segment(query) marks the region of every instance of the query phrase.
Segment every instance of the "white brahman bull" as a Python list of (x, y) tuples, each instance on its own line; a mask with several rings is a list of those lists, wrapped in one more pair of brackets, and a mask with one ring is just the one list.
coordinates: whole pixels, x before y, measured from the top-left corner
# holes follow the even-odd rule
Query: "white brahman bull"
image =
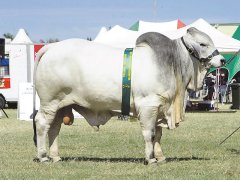
[[(48, 161), (50, 157), (55, 162), (60, 160), (58, 149), (57, 139), (64, 117), (69, 115), (72, 119), (71, 110), (72, 108), (79, 112), (87, 121), (92, 126), (104, 125), (113, 115), (118, 115), (121, 108), (122, 94), (122, 79), (123, 57), (124, 49), (119, 49), (84, 40), (76, 39), (70, 39), (43, 47), (38, 54), (35, 66), (34, 81), (35, 87), (40, 98), (40, 108), (35, 118), (35, 132), (37, 143), (38, 157), (41, 162)], [(145, 163), (151, 163), (160, 162), (165, 160), (160, 145), (160, 141), (162, 134), (162, 127), (166, 126), (172, 129), (181, 119), (184, 112), (184, 97), (187, 88), (195, 90), (202, 87), (202, 82), (206, 73), (206, 69), (212, 66), (219, 67), (224, 63), (224, 59), (218, 52), (209, 36), (201, 32), (194, 28), (189, 28), (185, 36), (180, 39), (172, 40), (158, 33), (147, 33), (142, 35), (137, 39), (136, 46), (133, 51), (132, 65), (131, 111), (140, 121), (141, 127), (145, 142)], [(46, 138), (47, 134), (49, 139), (50, 152), (49, 156), (47, 155), (46, 144)]]

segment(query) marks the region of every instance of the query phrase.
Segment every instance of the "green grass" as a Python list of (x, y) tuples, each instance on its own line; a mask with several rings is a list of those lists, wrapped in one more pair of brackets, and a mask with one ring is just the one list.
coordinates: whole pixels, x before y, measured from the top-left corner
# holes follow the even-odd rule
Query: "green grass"
[(143, 165), (144, 153), (144, 143), (140, 127), (138, 122), (120, 121), (113, 119), (108, 122), (105, 126), (101, 126), (100, 131), (96, 132), (83, 120), (76, 119), (73, 126), (63, 126), (60, 133), (59, 146), (61, 156), (64, 161), (56, 163), (39, 163), (32, 161), (36, 156), (36, 149), (33, 143), (32, 138), (33, 134), (31, 122), (20, 121), (16, 119), (16, 110), (10, 109), (5, 109), (10, 117), (9, 119), (5, 118), (0, 119), (0, 179), (110, 179), (180, 179), (184, 180), (189, 179), (240, 179), (240, 145), (239, 141), (240, 134), (240, 130), (238, 131), (223, 144), (219, 147), (219, 143), (240, 125), (240, 111), (233, 113), (187, 113), (185, 122), (184, 120), (176, 130), (170, 130), (164, 129), (162, 141), (162, 148), (167, 159), (167, 163), (155, 166), (153, 165), (147, 166)]

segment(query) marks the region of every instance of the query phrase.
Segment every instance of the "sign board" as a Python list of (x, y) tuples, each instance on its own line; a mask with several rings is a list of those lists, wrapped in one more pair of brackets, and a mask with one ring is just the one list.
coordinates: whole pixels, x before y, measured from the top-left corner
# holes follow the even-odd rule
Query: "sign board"
[[(18, 113), (17, 117), (19, 120), (23, 120), (30, 121), (32, 120), (33, 106), (33, 87), (32, 83), (19, 83), (19, 94), (18, 92), (19, 97), (18, 104)], [(38, 106), (39, 108), (39, 105)]]
[[(18, 109), (17, 118), (20, 120), (32, 121), (33, 105), (33, 84), (31, 83), (19, 83), (19, 91), (18, 95), (19, 95), (18, 105)], [(36, 96), (36, 109), (39, 109), (40, 105), (40, 101), (38, 96)], [(80, 114), (73, 110), (74, 118), (83, 118)]]

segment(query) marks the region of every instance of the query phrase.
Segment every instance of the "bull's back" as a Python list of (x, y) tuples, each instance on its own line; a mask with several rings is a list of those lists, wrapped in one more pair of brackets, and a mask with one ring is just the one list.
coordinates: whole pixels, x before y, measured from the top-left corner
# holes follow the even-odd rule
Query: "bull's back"
[(123, 50), (116, 49), (83, 40), (73, 40), (68, 40), (57, 43), (53, 46), (43, 55), (39, 62), (36, 74), (36, 87), (39, 95), (45, 102), (50, 101), (56, 98), (66, 101), (71, 101), (88, 104), (90, 107), (93, 103), (96, 107), (104, 102), (110, 102), (109, 106), (121, 100), (121, 88), (122, 66)]

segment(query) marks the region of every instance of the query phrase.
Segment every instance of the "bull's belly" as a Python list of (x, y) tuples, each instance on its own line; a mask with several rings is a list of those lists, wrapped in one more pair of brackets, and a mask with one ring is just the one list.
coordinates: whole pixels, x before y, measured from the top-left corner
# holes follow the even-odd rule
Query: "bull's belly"
[(80, 106), (96, 111), (100, 111), (115, 110), (120, 110), (121, 108), (121, 103), (120, 99), (103, 96), (102, 97), (98, 97), (84, 98), (78, 101), (77, 104)]
[[(54, 103), (58, 102), (58, 105), (59, 109), (72, 104), (75, 104), (85, 108), (93, 110), (93, 111), (120, 110), (121, 108), (122, 95), (121, 90), (117, 90), (116, 88), (107, 89), (103, 88), (96, 88), (94, 89), (82, 86), (79, 87), (84, 87), (79, 89), (73, 88), (75, 89), (70, 90), (68, 89), (72, 89), (66, 87), (56, 91), (51, 91), (51, 94), (48, 94), (48, 99), (42, 99), (43, 104), (41, 105), (48, 106), (49, 106)], [(45, 97), (42, 95), (40, 94), (41, 97)], [(45, 92), (47, 91), (42, 91)]]

